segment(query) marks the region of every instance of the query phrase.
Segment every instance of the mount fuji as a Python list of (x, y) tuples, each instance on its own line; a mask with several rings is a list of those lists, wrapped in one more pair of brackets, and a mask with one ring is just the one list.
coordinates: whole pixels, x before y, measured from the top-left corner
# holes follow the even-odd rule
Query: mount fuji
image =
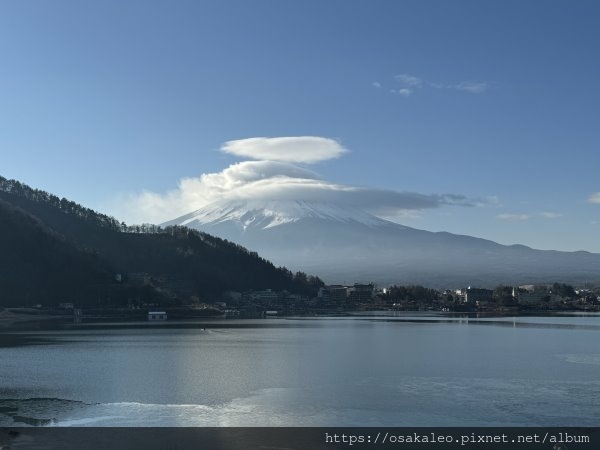
[(292, 200), (236, 200), (214, 202), (198, 210), (165, 223), (162, 225), (183, 225), (206, 232), (237, 243), (257, 252), (276, 264), (318, 275), (329, 283), (373, 282), (383, 285), (391, 283), (417, 283), (435, 287), (447, 287), (471, 285), (492, 286), (502, 283), (508, 284), (562, 282), (577, 283), (600, 280), (600, 254), (585, 252), (563, 252), (547, 250), (537, 250), (521, 245), (502, 245), (489, 240), (444, 232), (430, 232), (409, 227), (379, 218), (355, 207), (329, 203)]

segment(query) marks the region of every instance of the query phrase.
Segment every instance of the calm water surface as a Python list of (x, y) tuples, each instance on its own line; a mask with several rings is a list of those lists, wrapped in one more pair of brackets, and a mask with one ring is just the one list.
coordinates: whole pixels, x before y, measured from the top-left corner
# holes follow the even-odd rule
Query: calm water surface
[(0, 425), (119, 426), (479, 426), (597, 426), (600, 421), (600, 316), (592, 314), (555, 317), (455, 318), (440, 314), (406, 314), (390, 315), (207, 322), (204, 330), (197, 323), (184, 328), (115, 327), (10, 333), (0, 334)]

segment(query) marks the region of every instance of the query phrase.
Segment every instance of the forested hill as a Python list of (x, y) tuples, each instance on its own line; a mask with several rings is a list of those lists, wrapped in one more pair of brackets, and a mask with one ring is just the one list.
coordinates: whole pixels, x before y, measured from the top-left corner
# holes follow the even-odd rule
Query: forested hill
[[(322, 284), (320, 279), (301, 273), (293, 274), (286, 269), (280, 268), (240, 246), (204, 233), (177, 226), (162, 229), (154, 225), (127, 225), (76, 203), (30, 187), (17, 181), (0, 177), (0, 306), (27, 306), (40, 303), (48, 306), (63, 302), (94, 306), (121, 305), (133, 301), (152, 301), (159, 304), (182, 304), (194, 298), (209, 302), (213, 301), (223, 292), (229, 290), (240, 291), (263, 289), (286, 290), (296, 293), (312, 295)], [(121, 282), (115, 277), (121, 273)]]
[(111, 271), (109, 266), (103, 263), (91, 253), (79, 250), (35, 218), (10, 204), (0, 199), (0, 306), (28, 306), (38, 304), (54, 304), (56, 300), (70, 298), (89, 298), (97, 294), (98, 286), (107, 285), (111, 279)]

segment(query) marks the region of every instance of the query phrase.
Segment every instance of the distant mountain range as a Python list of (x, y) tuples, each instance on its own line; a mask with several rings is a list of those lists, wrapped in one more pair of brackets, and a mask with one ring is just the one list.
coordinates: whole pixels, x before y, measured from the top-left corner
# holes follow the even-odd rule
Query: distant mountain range
[(318, 278), (302, 274), (292, 274), (289, 270), (276, 267), (268, 261), (238, 245), (210, 235), (183, 227), (160, 228), (154, 225), (128, 226), (109, 216), (101, 214), (70, 201), (30, 187), (17, 181), (0, 177), (0, 306), (30, 306), (38, 304), (54, 306), (60, 303), (73, 303), (84, 306), (122, 306), (149, 302), (159, 305), (175, 305), (189, 302), (193, 299), (209, 302), (216, 300), (223, 291), (231, 290), (240, 291), (265, 289), (287, 290), (293, 293), (314, 295), (322, 283)]
[(558, 281), (571, 283), (596, 282), (600, 280), (600, 255), (587, 252), (568, 252), (536, 250), (522, 245), (502, 245), (492, 241), (469, 236), (419, 230), (381, 219), (357, 208), (318, 202), (241, 200), (217, 202), (165, 223), (165, 225), (183, 225), (221, 237), (256, 251), (273, 262), (293, 269), (317, 273), (329, 283), (374, 282), (383, 285), (394, 283), (417, 283), (433, 287), (476, 286), (494, 286), (499, 284), (542, 283)]

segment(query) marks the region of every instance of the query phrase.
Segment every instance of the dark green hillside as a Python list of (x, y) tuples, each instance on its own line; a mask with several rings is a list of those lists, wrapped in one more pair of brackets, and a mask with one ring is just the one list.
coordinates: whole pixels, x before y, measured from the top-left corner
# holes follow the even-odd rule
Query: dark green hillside
[(0, 306), (32, 306), (36, 304), (55, 304), (61, 302), (70, 302), (77, 298), (96, 298), (100, 286), (106, 285), (111, 278), (111, 272), (108, 266), (102, 263), (93, 253), (82, 251), (71, 245), (37, 219), (0, 199)]
[[(128, 226), (110, 217), (18, 182), (0, 177), (0, 199), (2, 203), (2, 222), (0, 246), (0, 304), (31, 304), (62, 301), (92, 304), (123, 304), (134, 299), (178, 303), (186, 303), (192, 297), (209, 302), (226, 290), (242, 291), (269, 288), (311, 295), (322, 283), (317, 277), (307, 277), (303, 274), (292, 275), (288, 270), (279, 268), (242, 247), (218, 238), (182, 227), (170, 227), (163, 230), (153, 225)], [(118, 283), (114, 278), (117, 273), (122, 274), (122, 281)]]

